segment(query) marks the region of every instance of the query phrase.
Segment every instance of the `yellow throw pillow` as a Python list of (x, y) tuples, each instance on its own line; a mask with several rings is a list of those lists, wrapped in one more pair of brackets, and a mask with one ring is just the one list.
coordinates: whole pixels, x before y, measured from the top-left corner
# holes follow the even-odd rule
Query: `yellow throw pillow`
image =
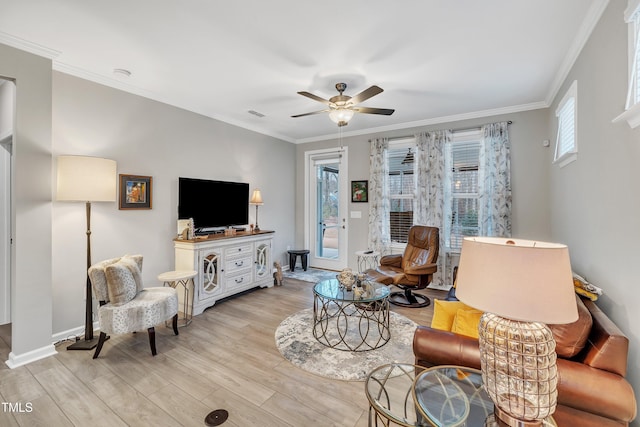
[(470, 308), (471, 309), (459, 309), (456, 314), (452, 324), (451, 332), (475, 338), (478, 338), (478, 324), (483, 313), (482, 311)]
[(459, 309), (472, 309), (461, 301), (449, 301), (434, 299), (434, 313), (431, 324), (431, 328), (446, 331), (451, 331), (455, 316)]

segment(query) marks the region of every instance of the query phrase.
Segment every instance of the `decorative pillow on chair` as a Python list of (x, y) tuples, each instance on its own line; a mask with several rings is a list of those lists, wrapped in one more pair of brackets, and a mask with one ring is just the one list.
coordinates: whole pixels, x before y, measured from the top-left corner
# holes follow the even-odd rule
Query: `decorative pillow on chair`
[(134, 261), (138, 267), (138, 271), (132, 271), (132, 273), (136, 282), (137, 293), (138, 292), (142, 291), (144, 288), (142, 279), (141, 274), (142, 269), (143, 255), (125, 255), (120, 259), (123, 260), (130, 261)]
[(133, 259), (129, 257), (123, 257), (117, 262), (105, 267), (105, 273), (107, 281), (107, 288), (110, 302), (113, 304), (123, 304), (132, 300), (138, 294), (138, 283), (142, 284), (141, 273), (137, 262)]

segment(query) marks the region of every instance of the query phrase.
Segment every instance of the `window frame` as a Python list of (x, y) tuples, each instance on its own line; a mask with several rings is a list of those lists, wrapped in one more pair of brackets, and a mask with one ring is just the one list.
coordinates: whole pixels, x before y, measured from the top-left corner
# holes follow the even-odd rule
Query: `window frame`
[[(406, 138), (401, 138), (390, 140), (389, 141), (388, 149), (386, 158), (387, 166), (387, 176), (388, 182), (390, 181), (391, 171), (389, 168), (389, 157), (391, 150), (408, 150), (410, 147), (414, 152), (414, 156), (417, 155), (417, 146), (415, 137), (408, 137)], [(389, 219), (391, 222), (391, 205), (394, 200), (410, 200), (414, 210), (415, 208), (415, 201), (416, 197), (415, 190), (415, 184), (414, 186), (412, 194), (392, 194), (389, 187)], [(406, 246), (406, 242), (394, 241), (392, 240), (390, 243), (393, 249), (400, 250)], [(417, 160), (414, 160), (414, 166), (413, 177), (415, 183), (416, 172), (415, 167)], [(412, 214), (412, 224), (414, 217)], [(390, 229), (390, 231), (390, 237), (392, 234)]]
[[(558, 124), (553, 163), (563, 167), (576, 160), (577, 160), (578, 148), (578, 86), (576, 79), (567, 90), (559, 103), (555, 113), (558, 118)], [(573, 113), (570, 118), (572, 121), (573, 127), (573, 143), (570, 149), (562, 153), (558, 153), (562, 145), (561, 141), (563, 125), (562, 118), (570, 119), (562, 114), (567, 104), (573, 100)]]
[[(454, 146), (464, 144), (477, 143), (478, 147), (477, 172), (478, 185), (475, 193), (455, 193), (451, 190), (445, 191), (445, 209), (444, 240), (446, 252), (455, 253), (461, 251), (461, 246), (453, 246), (451, 237), (454, 229), (453, 223), (454, 201), (461, 199), (474, 199), (478, 201), (482, 198), (481, 189), (479, 184), (483, 177), (483, 167), (480, 163), (481, 152), (484, 148), (483, 136), (481, 129), (476, 129), (465, 131), (453, 131), (451, 142), (448, 142), (445, 152), (445, 181), (444, 185), (453, 187), (454, 168), (453, 161), (454, 161), (453, 154)], [(480, 224), (479, 219), (481, 214), (479, 205), (477, 215), (478, 219), (477, 230), (477, 235), (480, 235)], [(455, 234), (463, 237), (467, 235), (461, 234)]]

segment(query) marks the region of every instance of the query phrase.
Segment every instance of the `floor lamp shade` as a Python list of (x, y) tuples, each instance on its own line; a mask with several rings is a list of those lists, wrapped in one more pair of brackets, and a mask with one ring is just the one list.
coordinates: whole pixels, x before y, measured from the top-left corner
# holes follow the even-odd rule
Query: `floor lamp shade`
[(60, 201), (107, 202), (116, 200), (116, 161), (108, 159), (82, 156), (59, 156), (57, 160), (57, 188), (56, 199)]
[(456, 295), (461, 301), (484, 312), (478, 328), (483, 385), (495, 404), (497, 417), (509, 426), (537, 426), (555, 411), (557, 399), (557, 374), (555, 342), (547, 323), (556, 324), (570, 323), (578, 319), (578, 315), (568, 248), (560, 244), (515, 239), (476, 237), (463, 240), (456, 285)]
[[(91, 264), (91, 232), (90, 223), (92, 202), (114, 202), (116, 198), (116, 162), (112, 160), (94, 157), (78, 156), (58, 156), (57, 161), (57, 185), (56, 200), (61, 201), (80, 201), (85, 202), (86, 210), (86, 243), (87, 247), (86, 260), (87, 273)], [(88, 274), (87, 274), (85, 288), (85, 335), (84, 340), (79, 340), (66, 348), (70, 350), (89, 350), (95, 347), (98, 340), (93, 337), (93, 306), (91, 284)]]

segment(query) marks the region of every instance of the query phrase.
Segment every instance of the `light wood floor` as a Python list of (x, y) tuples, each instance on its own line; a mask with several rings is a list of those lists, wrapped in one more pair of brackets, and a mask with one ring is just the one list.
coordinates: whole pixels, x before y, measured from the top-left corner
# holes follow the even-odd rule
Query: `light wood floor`
[[(12, 413), (0, 409), (0, 426), (203, 426), (205, 416), (214, 409), (223, 408), (229, 411), (229, 418), (223, 427), (282, 426), (335, 426), (367, 426), (368, 404), (364, 391), (364, 383), (330, 380), (310, 374), (292, 365), (279, 354), (274, 341), (275, 330), (282, 320), (295, 312), (312, 306), (312, 284), (285, 278), (284, 286), (262, 289), (219, 303), (195, 318), (190, 326), (180, 328), (180, 336), (174, 336), (171, 329), (160, 326), (156, 328), (157, 357), (151, 356), (146, 333), (113, 336), (105, 345), (99, 358), (92, 361), (92, 352), (66, 350), (67, 343), (59, 344), (57, 355), (12, 370), (0, 362), (0, 402), (21, 402), (24, 411), (28, 401), (32, 407), (32, 412)], [(411, 309), (392, 306), (392, 310), (400, 313), (420, 324), (430, 324), (433, 308)], [(7, 360), (10, 349), (10, 327), (0, 327), (0, 361)], [(439, 298), (444, 298), (444, 291), (426, 290), (420, 292)]]

